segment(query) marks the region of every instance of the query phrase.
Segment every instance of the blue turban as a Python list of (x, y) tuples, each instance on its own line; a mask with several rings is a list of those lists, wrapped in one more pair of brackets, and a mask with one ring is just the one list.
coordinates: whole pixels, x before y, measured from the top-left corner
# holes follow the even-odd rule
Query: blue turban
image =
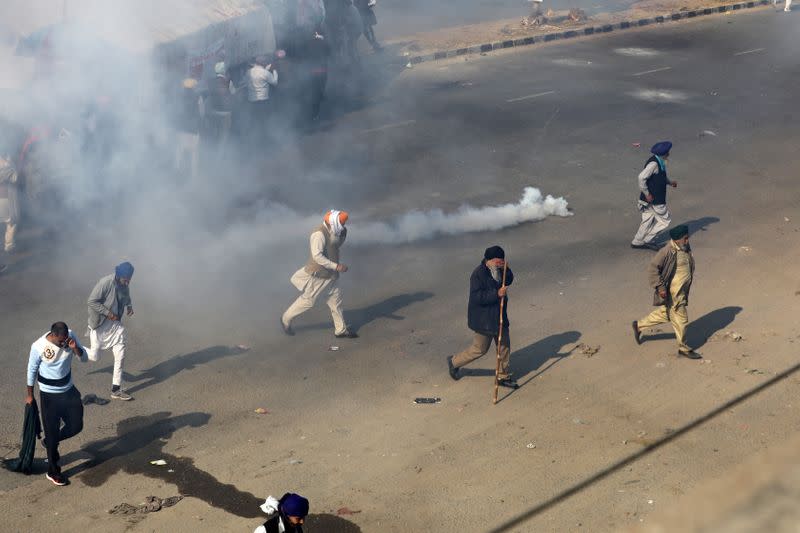
[(123, 262), (115, 267), (115, 276), (118, 278), (122, 278), (131, 279), (134, 272), (134, 268), (132, 264), (128, 262)]
[(291, 493), (287, 493), (281, 498), (280, 505), (280, 509), (284, 515), (289, 516), (301, 517), (302, 518), (307, 516), (309, 511), (309, 501), (305, 498), (297, 494)]
[(669, 154), (673, 144), (669, 141), (663, 141), (655, 144), (651, 149), (651, 153), (658, 156), (665, 156)]

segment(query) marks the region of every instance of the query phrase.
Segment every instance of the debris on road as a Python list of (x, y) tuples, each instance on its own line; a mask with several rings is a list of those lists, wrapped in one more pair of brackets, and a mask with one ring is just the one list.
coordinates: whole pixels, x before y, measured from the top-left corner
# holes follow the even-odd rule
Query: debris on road
[(765, 372), (759, 369), (745, 369), (745, 373), (753, 375), (763, 375), (766, 373)]
[(238, 349), (238, 350), (245, 351), (249, 351), (250, 349), (250, 347), (246, 345), (242, 344), (239, 344), (234, 347)]
[(442, 402), (441, 398), (435, 397), (419, 397), (412, 400), (416, 404), (433, 404)]
[(701, 138), (707, 136), (711, 136), (716, 137), (717, 133), (711, 130), (702, 130), (697, 136)]
[(332, 345), (329, 347), (329, 351), (338, 351), (340, 349), (339, 346)]
[(352, 515), (357, 514), (363, 512), (360, 510), (352, 510), (347, 507), (342, 507), (337, 510), (336, 513), (339, 516)]
[(529, 449), (534, 449), (536, 448), (536, 444), (531, 442), (532, 443), (529, 443), (525, 446)]
[(254, 410), (255, 413), (260, 414), (270, 414), (270, 413), (267, 409), (259, 407)]
[(579, 425), (587, 425), (590, 424), (586, 421), (579, 418), (573, 418), (572, 421), (574, 424)]
[(582, 22), (588, 20), (588, 18), (584, 10), (577, 8), (571, 8), (567, 16), (570, 21), (575, 22)]
[(303, 461), (298, 459), (289, 459), (288, 462), (288, 464), (292, 465), (301, 464), (303, 463)]
[(113, 507), (108, 513), (113, 514), (125, 515), (134, 514), (143, 514), (152, 512), (156, 512), (164, 508), (171, 507), (177, 504), (184, 497), (179, 495), (162, 499), (154, 496), (148, 496), (143, 504), (138, 506), (134, 506), (126, 503), (122, 503)]
[(600, 351), (601, 346), (593, 347), (588, 345), (584, 343), (580, 343), (575, 348), (582, 354), (588, 357), (591, 357)]
[(639, 142), (633, 142), (632, 145), (632, 147), (636, 148), (640, 148), (641, 147), (641, 143)]
[(743, 340), (743, 336), (735, 331), (724, 331), (722, 332), (717, 332), (711, 336), (709, 340), (713, 341), (728, 340), (735, 342), (739, 342)]
[(99, 397), (92, 393), (84, 395), (82, 401), (83, 405), (88, 405), (93, 403), (99, 405), (104, 405), (109, 404), (110, 400)]
[(150, 463), (151, 465), (162, 466), (167, 465), (167, 463), (166, 461), (162, 459), (157, 459), (159, 460), (151, 460)]
[(751, 247), (747, 246), (740, 246), (739, 249), (739, 251), (743, 252), (748, 253), (752, 251)]

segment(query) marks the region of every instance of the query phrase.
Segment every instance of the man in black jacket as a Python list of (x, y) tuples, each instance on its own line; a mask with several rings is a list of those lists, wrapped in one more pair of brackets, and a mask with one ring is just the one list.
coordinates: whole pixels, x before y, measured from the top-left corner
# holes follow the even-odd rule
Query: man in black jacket
[[(455, 380), (459, 379), (459, 368), (466, 365), (487, 353), (493, 341), (497, 347), (500, 328), (500, 301), (504, 299), (502, 338), (499, 343), (500, 363), (499, 384), (505, 387), (518, 388), (517, 383), (508, 372), (510, 353), (509, 322), (507, 314), (508, 297), (507, 288), (502, 286), (505, 251), (497, 245), (486, 249), (482, 263), (473, 272), (470, 279), (470, 290), (468, 308), (468, 326), (474, 333), (473, 341), (470, 347), (458, 354), (447, 358), (450, 376)], [(505, 286), (510, 285), (514, 278), (511, 270), (507, 268)]]

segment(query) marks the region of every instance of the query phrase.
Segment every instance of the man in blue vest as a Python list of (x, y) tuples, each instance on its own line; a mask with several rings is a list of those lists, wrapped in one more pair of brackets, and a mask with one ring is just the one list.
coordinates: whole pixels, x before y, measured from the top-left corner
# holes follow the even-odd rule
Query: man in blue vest
[(666, 198), (667, 186), (677, 187), (677, 182), (669, 179), (666, 172), (666, 162), (670, 154), (672, 143), (668, 141), (663, 141), (654, 145), (651, 150), (652, 155), (639, 175), (638, 180), (640, 195), (638, 203), (642, 218), (640, 226), (631, 243), (631, 247), (635, 249), (643, 249), (658, 250), (659, 246), (653, 242), (657, 235), (671, 224), (671, 216), (666, 204)]

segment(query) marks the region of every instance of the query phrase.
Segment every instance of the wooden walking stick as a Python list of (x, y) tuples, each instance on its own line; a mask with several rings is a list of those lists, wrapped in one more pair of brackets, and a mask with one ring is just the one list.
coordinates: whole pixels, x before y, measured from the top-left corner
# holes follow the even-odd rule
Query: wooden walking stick
[[(501, 357), (500, 353), (503, 334), (503, 328), (504, 324), (503, 315), (505, 299), (504, 295), (500, 300), (499, 332), (496, 343), (497, 351), (496, 370), (494, 383), (493, 404), (496, 404), (498, 400), (499, 380), (499, 375), (501, 368)], [(503, 289), (506, 285), (507, 262), (504, 261), (502, 280), (502, 287)]]

